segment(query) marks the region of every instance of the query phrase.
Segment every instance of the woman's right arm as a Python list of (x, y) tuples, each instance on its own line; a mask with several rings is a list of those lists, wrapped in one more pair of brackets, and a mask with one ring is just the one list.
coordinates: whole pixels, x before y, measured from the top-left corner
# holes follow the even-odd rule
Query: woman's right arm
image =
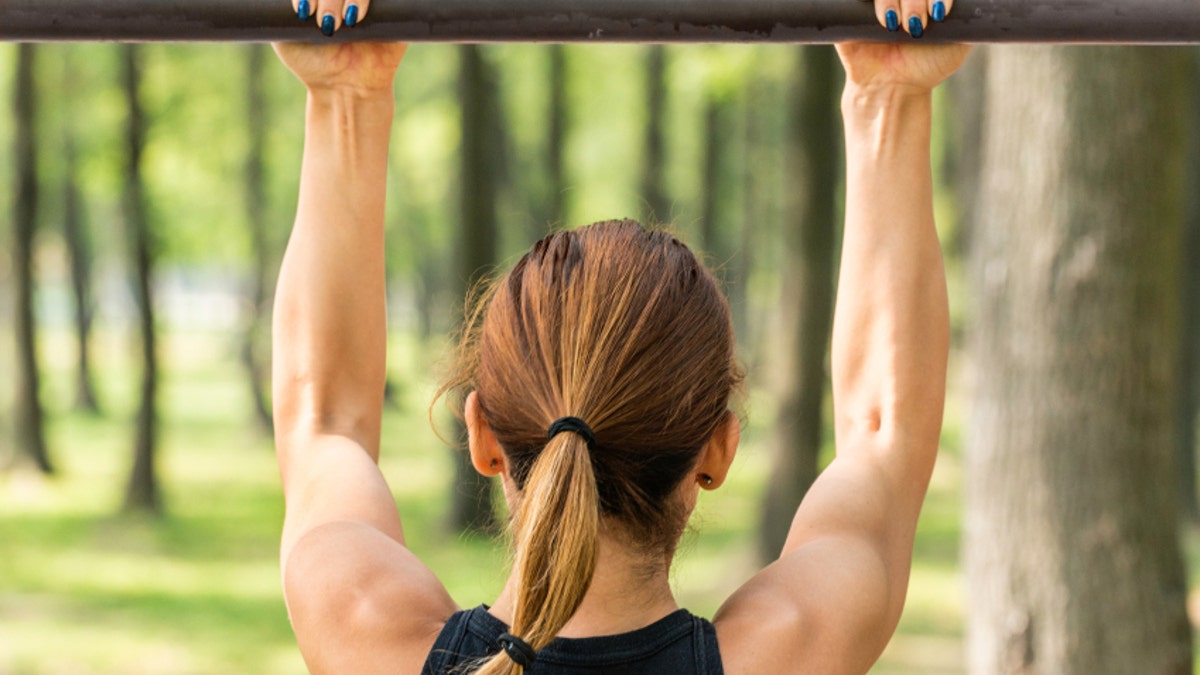
[(735, 593), (716, 617), (724, 658), (733, 671), (783, 672), (802, 667), (813, 672), (865, 673), (885, 647), (899, 620), (906, 594), (916, 523), (936, 456), (944, 401), (949, 329), (945, 279), (933, 215), (930, 151), (932, 88), (956, 69), (967, 53), (966, 47), (857, 44), (838, 46), (849, 79), (842, 101), (847, 153), (846, 225), (834, 326), (832, 369), (837, 456), (810, 490), (796, 514), (781, 557)]

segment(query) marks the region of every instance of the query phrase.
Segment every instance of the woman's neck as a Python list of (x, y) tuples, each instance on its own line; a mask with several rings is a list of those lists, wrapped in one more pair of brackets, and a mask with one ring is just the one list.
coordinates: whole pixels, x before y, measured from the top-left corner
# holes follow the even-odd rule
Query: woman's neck
[[(679, 609), (669, 585), (670, 556), (665, 556), (656, 561), (632, 552), (613, 538), (601, 535), (596, 569), (590, 586), (578, 610), (558, 634), (562, 637), (574, 638), (620, 634), (646, 626)], [(511, 573), (506, 585), (489, 612), (511, 626), (516, 600), (516, 575)]]

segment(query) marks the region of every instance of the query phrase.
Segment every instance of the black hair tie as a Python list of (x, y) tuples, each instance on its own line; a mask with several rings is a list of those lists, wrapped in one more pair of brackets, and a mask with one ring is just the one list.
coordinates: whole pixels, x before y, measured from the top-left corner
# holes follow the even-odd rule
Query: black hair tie
[(514, 662), (521, 667), (526, 669), (531, 667), (536, 658), (536, 653), (530, 645), (521, 639), (508, 633), (502, 633), (497, 639), (497, 643), (500, 647), (510, 658)]
[(590, 427), (581, 419), (577, 417), (567, 416), (559, 419), (555, 421), (550, 425), (547, 436), (548, 441), (552, 439), (561, 432), (567, 431), (575, 433), (582, 437), (585, 441), (589, 450), (594, 450), (596, 443), (596, 438), (594, 433)]

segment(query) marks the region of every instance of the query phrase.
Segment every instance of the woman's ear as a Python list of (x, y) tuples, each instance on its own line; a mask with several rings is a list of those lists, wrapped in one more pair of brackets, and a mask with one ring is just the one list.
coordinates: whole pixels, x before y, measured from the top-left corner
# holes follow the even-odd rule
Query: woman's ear
[(740, 419), (730, 411), (726, 415), (704, 447), (695, 471), (697, 483), (703, 488), (711, 490), (720, 487), (726, 478), (740, 442)]
[(468, 446), (474, 468), (482, 475), (488, 477), (499, 475), (505, 470), (505, 454), (483, 414), (476, 392), (472, 391), (466, 398), (464, 409), (465, 424), (468, 432)]

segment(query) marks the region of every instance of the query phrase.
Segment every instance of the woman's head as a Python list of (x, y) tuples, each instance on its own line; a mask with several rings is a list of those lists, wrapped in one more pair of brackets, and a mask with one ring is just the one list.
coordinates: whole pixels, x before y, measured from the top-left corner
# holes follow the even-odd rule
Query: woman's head
[[(547, 644), (578, 607), (593, 574), (600, 529), (653, 556), (671, 553), (685, 525), (688, 510), (679, 497), (679, 486), (692, 479), (704, 447), (728, 418), (729, 398), (740, 382), (728, 306), (714, 278), (687, 247), (665, 232), (646, 230), (633, 221), (612, 221), (554, 234), (537, 243), (489, 293), (465, 333), (459, 371), (451, 386), (476, 392), (472, 407), (499, 443), (515, 493), (512, 526), (516, 544), (517, 602), (512, 631), (538, 649)], [(591, 450), (582, 434), (568, 431), (546, 440), (550, 424), (568, 415), (583, 419), (595, 435)], [(504, 672), (504, 660), (498, 660), (495, 672)]]

